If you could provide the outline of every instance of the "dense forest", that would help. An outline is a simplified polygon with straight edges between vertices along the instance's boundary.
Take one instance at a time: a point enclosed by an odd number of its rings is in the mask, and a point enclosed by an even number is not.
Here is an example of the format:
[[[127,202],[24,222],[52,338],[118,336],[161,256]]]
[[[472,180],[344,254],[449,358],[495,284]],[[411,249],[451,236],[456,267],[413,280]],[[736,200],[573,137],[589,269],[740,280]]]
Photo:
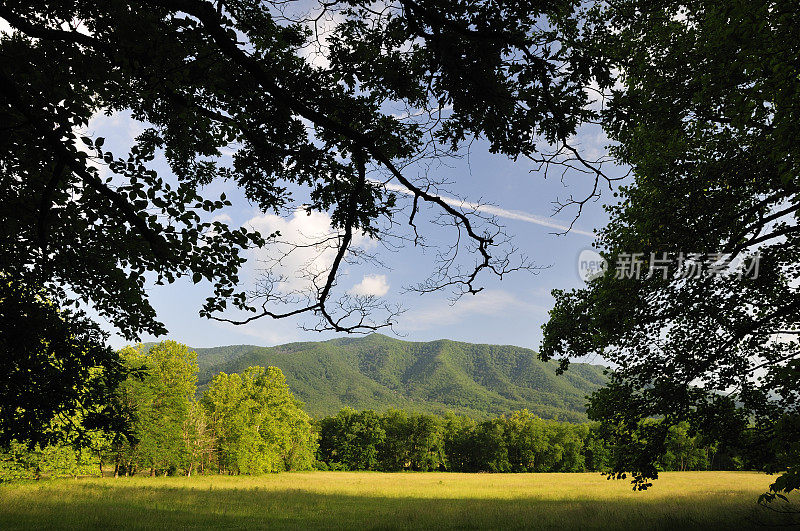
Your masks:
[[[453,413],[437,415],[394,409],[382,412],[344,408],[335,415],[313,420],[292,393],[280,368],[251,366],[239,374],[219,373],[197,398],[197,353],[172,340],[151,346],[127,347],[120,352],[130,375],[118,388],[112,406],[125,414],[132,429],[111,436],[82,427],[83,438],[36,447],[16,442],[0,455],[0,480],[101,474],[102,468],[115,475],[190,475],[200,473],[255,474],[293,470],[459,471],[464,472],[607,472],[617,449],[600,424],[545,420],[525,409],[482,421]],[[686,422],[669,428],[666,450],[659,460],[660,470],[769,470],[779,465],[780,455],[768,444],[746,439],[721,442],[710,438]],[[69,420],[79,426],[82,419],[76,418]]]
[[[344,409],[335,416],[322,419],[317,424],[320,437],[317,467],[321,469],[342,470],[490,472],[605,472],[613,449],[595,424],[581,424],[544,420],[524,410],[480,422],[467,417],[450,414],[443,417],[395,410],[380,415],[371,410],[359,411]],[[767,464],[739,448],[721,447],[683,424],[670,429],[668,450],[661,458],[660,464],[663,471],[680,470],[745,469],[760,467]]]

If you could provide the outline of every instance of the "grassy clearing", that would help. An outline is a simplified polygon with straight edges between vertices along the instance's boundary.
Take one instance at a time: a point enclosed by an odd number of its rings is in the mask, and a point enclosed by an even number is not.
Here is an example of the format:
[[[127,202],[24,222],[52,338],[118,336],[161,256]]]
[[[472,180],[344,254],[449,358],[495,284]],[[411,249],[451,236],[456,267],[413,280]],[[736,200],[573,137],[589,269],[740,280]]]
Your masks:
[[[136,478],[60,480],[0,487],[0,529],[59,528],[249,528],[264,527],[313,528],[504,528],[617,529],[755,528],[762,524],[788,524],[786,517],[758,507],[754,501],[773,479],[758,473],[726,472],[667,472],[646,492],[632,492],[627,481],[608,481],[599,474],[490,474],[326,472],[306,472],[253,477]]]

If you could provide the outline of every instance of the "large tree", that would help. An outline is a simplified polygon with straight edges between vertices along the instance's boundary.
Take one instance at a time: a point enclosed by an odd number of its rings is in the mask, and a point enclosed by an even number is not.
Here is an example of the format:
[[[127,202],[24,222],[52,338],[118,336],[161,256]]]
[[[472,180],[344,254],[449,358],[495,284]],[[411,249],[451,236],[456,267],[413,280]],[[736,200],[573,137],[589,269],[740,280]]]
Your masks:
[[[190,451],[185,435],[185,425],[189,422],[197,380],[197,353],[174,341],[164,341],[152,346],[125,347],[120,353],[131,374],[117,389],[115,401],[121,404],[120,409],[130,412],[130,436],[117,439],[115,446],[117,474],[123,465],[127,474],[136,470],[149,469],[152,476],[156,470],[165,472],[180,468],[189,469]]]
[[[638,2],[617,0],[596,4],[588,14],[584,37],[619,71],[619,85],[609,96],[602,118],[616,158],[633,169],[633,183],[620,189],[619,202],[609,208],[611,223],[600,233],[596,246],[609,263],[608,271],[581,289],[555,292],[556,304],[544,329],[543,358],[599,354],[612,363],[611,383],[592,397],[589,413],[616,442],[613,470],[634,472],[637,487],[646,487],[658,474],[660,456],[665,452],[670,431],[684,422],[712,438],[732,440],[748,429],[747,440],[771,446],[787,471],[772,487],[785,493],[800,486],[797,420],[800,410],[800,364],[798,342],[800,331],[800,194],[800,153],[797,140],[800,111],[800,12],[793,1]],[[644,422],[653,416],[662,422]]]
[[[148,301],[145,282],[168,283],[182,276],[211,281],[215,290],[200,310],[204,316],[235,322],[309,314],[319,319],[319,328],[356,332],[390,324],[393,311],[372,299],[336,295],[336,276],[345,260],[366,258],[353,244],[357,236],[425,245],[417,210],[426,202],[439,212],[432,222],[451,227],[455,242],[438,255],[442,260],[419,290],[453,289],[457,295],[479,291],[482,274],[502,274],[531,265],[517,256],[499,225],[467,204],[462,208],[438,196],[440,182],[413,164],[453,155],[476,139],[484,139],[491,151],[553,164],[578,165],[595,179],[594,195],[605,175],[568,143],[580,124],[596,117],[584,88],[596,77],[602,87],[609,79],[603,66],[568,44],[578,36],[575,0],[517,2],[404,0],[376,4],[364,1],[306,3],[250,0],[8,1],[0,5],[0,16],[11,28],[0,35],[0,209],[0,270],[15,282],[43,290],[58,307],[81,302],[90,306],[128,338],[166,332]],[[204,199],[199,191],[216,178],[233,181],[265,212],[283,212],[294,205],[292,192],[305,188],[304,209],[329,213],[333,232],[317,244],[334,251],[331,263],[321,271],[309,272],[311,289],[304,292],[281,292],[281,279],[267,273],[256,291],[246,292],[238,278],[242,248],[278,244],[278,237],[230,227],[208,215],[228,204],[227,198]],[[145,128],[126,154],[109,152],[103,139],[81,134],[92,115],[127,112]],[[399,233],[397,190],[409,198],[405,230]],[[173,175],[159,175],[152,169],[154,157],[164,154]],[[325,39],[317,29],[326,16],[337,21]],[[234,149],[233,164],[221,165],[218,159],[222,148]]]
[[[208,412],[216,442],[217,461],[220,472],[254,474],[292,470],[304,470],[312,468],[318,439],[312,427],[310,418],[301,408],[302,404],[293,396],[280,369],[254,366],[239,374],[220,373],[213,380],[204,394],[202,401]]]

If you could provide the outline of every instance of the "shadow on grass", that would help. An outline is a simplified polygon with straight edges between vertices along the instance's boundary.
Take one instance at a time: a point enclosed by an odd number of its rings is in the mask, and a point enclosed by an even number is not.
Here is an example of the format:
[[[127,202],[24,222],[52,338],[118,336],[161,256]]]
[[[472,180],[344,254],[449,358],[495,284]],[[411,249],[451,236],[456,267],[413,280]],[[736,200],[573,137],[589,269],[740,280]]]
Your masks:
[[[297,489],[277,488],[220,489],[188,486],[175,487],[128,485],[121,482],[99,483],[64,482],[31,486],[25,489],[0,491],[0,529],[50,529],[123,528],[131,529],[274,528],[358,528],[383,529],[396,528],[609,529],[679,529],[758,528],[767,525],[789,525],[798,523],[795,516],[774,513],[756,506],[752,498],[743,496],[638,500],[629,498],[616,500],[519,498],[515,499],[415,497],[388,497],[377,495],[328,494]]]

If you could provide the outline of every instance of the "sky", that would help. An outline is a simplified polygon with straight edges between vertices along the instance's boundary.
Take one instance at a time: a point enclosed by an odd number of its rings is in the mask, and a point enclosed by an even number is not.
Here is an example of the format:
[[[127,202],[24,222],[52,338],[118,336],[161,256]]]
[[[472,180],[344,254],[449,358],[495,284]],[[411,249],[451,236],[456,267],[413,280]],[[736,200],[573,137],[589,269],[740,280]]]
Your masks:
[[[383,329],[382,333],[413,341],[426,341],[444,338],[477,343],[506,344],[538,349],[542,336],[541,329],[554,302],[550,290],[575,288],[584,285],[578,273],[578,255],[591,247],[593,229],[602,227],[608,220],[602,204],[614,200],[607,188],[599,201],[587,203],[570,233],[560,235],[576,213],[570,209],[553,216],[555,202],[586,193],[591,184],[587,175],[569,174],[563,182],[556,172],[547,177],[524,158],[514,162],[502,156],[489,154],[486,144],[476,140],[466,156],[431,171],[433,178],[447,181],[457,200],[443,191],[444,200],[456,206],[464,201],[491,205],[482,208],[482,213],[498,216],[519,252],[541,268],[535,273],[521,272],[499,279],[484,277],[482,293],[465,296],[453,303],[449,292],[418,295],[405,289],[424,280],[432,269],[434,251],[406,246],[394,252],[385,252],[381,246],[362,238],[359,243],[380,255],[384,268],[368,264],[345,267],[337,289],[344,293],[381,296],[391,303],[400,304],[404,310],[391,330]],[[167,286],[148,285],[148,298],[170,333],[159,338],[146,335],[139,339],[147,341],[170,338],[194,347],[246,344],[269,346],[288,342],[322,340],[343,334],[307,332],[300,327],[315,324],[316,319],[272,320],[265,318],[240,326],[203,319],[197,313],[212,289],[205,281],[195,285],[187,277]],[[267,233],[277,230],[296,242],[327,231],[329,217],[322,213],[309,216],[293,211],[282,217],[262,212],[248,202],[232,182],[215,181],[201,192],[210,199],[224,192],[234,205],[216,216],[233,227],[246,226]],[[111,116],[97,115],[88,126],[86,135],[106,138],[104,147],[119,155],[125,153],[144,126],[123,113]],[[589,159],[604,154],[607,140],[595,126],[580,131],[573,141]],[[272,251],[250,252],[241,276],[245,288],[252,286],[258,277],[260,266]],[[429,224],[420,226],[428,238],[428,244],[440,248],[451,243],[453,234]],[[116,349],[128,343],[110,326],[97,318],[111,334],[110,342]],[[293,258],[280,273],[293,277],[292,269],[304,261],[302,256]],[[155,160],[153,167],[164,177],[171,172],[162,157]],[[423,211],[418,218],[430,220],[430,211]],[[224,162],[233,152],[225,151],[220,162]],[[0,31],[7,31],[5,22],[0,18]],[[319,57],[307,57],[314,63]]]
[[[425,279],[433,268],[433,249],[421,249],[409,244],[392,253],[364,237],[356,238],[358,244],[379,255],[384,266],[365,264],[345,266],[337,290],[354,294],[372,294],[403,306],[404,313],[396,318],[394,327],[380,332],[410,341],[426,341],[444,338],[469,342],[512,345],[538,349],[542,337],[541,328],[553,303],[551,289],[567,289],[582,286],[577,264],[580,251],[591,248],[592,230],[603,226],[607,220],[602,204],[614,199],[607,188],[599,201],[587,205],[569,233],[560,235],[576,213],[571,209],[554,216],[555,202],[587,191],[589,176],[569,174],[562,184],[559,174],[543,175],[532,162],[491,155],[483,143],[475,142],[468,155],[431,170],[431,175],[450,183],[443,195],[450,204],[458,204],[449,191],[470,202],[491,203],[482,213],[498,216],[519,252],[541,268],[535,273],[525,271],[511,274],[502,280],[484,276],[482,293],[463,296],[454,303],[451,292],[418,295],[405,289]],[[247,344],[270,346],[289,342],[323,340],[343,334],[304,331],[300,325],[314,326],[316,318],[277,320],[264,318],[242,326],[208,320],[197,315],[203,301],[210,293],[210,284],[204,281],[196,285],[186,278],[166,286],[148,285],[148,298],[170,333],[164,337],[142,336],[142,342],[168,338],[196,347]],[[298,210],[283,216],[261,213],[257,207],[247,202],[233,182],[215,181],[201,192],[210,199],[224,192],[234,205],[214,215],[234,227],[243,225],[266,234],[279,229],[284,239],[302,242],[329,229],[327,213],[308,215]],[[122,155],[144,126],[123,113],[111,116],[97,115],[85,131],[91,137],[105,137],[105,148]],[[453,232],[429,224],[432,209],[422,209],[420,230],[428,237],[428,244],[439,248],[452,242]],[[253,285],[266,258],[275,254],[273,247],[264,251],[250,252],[241,276],[245,288]],[[587,154],[601,152],[608,141],[595,130],[584,130],[574,139]],[[293,257],[280,272],[296,283],[294,272],[310,255]],[[128,344],[107,325],[114,348]],[[158,156],[153,167],[162,174],[170,173],[165,161]],[[225,163],[233,151],[224,151],[220,163]],[[325,256],[316,262],[324,268]]]
[[[474,141],[465,156],[429,170],[433,179],[450,183],[441,195],[450,205],[481,206],[481,214],[495,216],[506,228],[520,256],[526,256],[539,269],[535,272],[522,271],[499,279],[485,276],[480,284],[484,289],[478,295],[465,295],[453,303],[451,291],[421,295],[407,291],[408,287],[424,281],[433,270],[435,251],[451,244],[454,233],[431,224],[435,210],[423,208],[417,218],[430,249],[407,245],[391,253],[379,244],[357,235],[355,243],[378,256],[382,264],[345,265],[337,287],[340,293],[378,296],[403,308],[393,327],[380,332],[410,341],[426,341],[444,338],[475,343],[506,344],[538,349],[542,336],[541,329],[554,302],[550,290],[582,287],[577,260],[581,252],[592,247],[592,231],[608,222],[602,203],[613,201],[612,192],[606,188],[600,200],[588,203],[568,234],[562,234],[577,212],[569,209],[554,215],[555,204],[574,194],[577,198],[592,188],[589,175],[569,173],[563,181],[558,171],[547,176],[526,159],[513,160],[489,153],[486,143]],[[330,332],[308,332],[301,327],[316,325],[316,318],[273,320],[266,317],[242,326],[201,318],[198,313],[212,286],[204,281],[195,285],[186,277],[166,286],[147,285],[148,298],[170,333],[163,337],[141,336],[142,342],[170,338],[196,348],[236,344],[271,346],[290,342],[322,340],[343,335]],[[283,238],[302,243],[329,231],[329,217],[324,212],[307,216],[300,211],[288,211],[285,216],[266,214],[247,201],[234,183],[216,180],[200,192],[204,197],[215,198],[224,192],[233,205],[214,217],[234,227],[245,226],[267,234],[279,229]],[[90,121],[85,135],[105,138],[104,148],[119,156],[125,154],[144,126],[123,112],[109,116],[99,114]],[[604,154],[607,140],[596,125],[579,131],[573,142],[589,160]],[[275,245],[265,250],[250,252],[240,275],[245,290],[255,285],[266,260],[275,256]],[[284,285],[290,288],[303,287],[294,272],[313,257],[310,251],[293,255],[277,272],[289,278]],[[128,343],[107,323],[89,311],[111,334],[109,343],[117,349]],[[164,178],[171,174],[163,157],[157,157],[152,166]],[[313,264],[323,270],[333,251],[324,252]],[[224,150],[220,165],[230,161],[233,150]],[[308,61],[315,63],[325,59],[309,51]],[[409,206],[411,198],[399,193],[399,199]],[[303,191],[295,191],[298,203],[303,203]],[[391,190],[401,191],[396,182],[387,184]],[[396,220],[402,224],[407,218],[408,210]],[[407,173],[412,179],[418,168],[411,167]],[[229,314],[224,317],[242,318],[242,314]],[[0,18],[0,31],[5,31],[4,21]],[[611,174],[623,173],[612,168]]]

